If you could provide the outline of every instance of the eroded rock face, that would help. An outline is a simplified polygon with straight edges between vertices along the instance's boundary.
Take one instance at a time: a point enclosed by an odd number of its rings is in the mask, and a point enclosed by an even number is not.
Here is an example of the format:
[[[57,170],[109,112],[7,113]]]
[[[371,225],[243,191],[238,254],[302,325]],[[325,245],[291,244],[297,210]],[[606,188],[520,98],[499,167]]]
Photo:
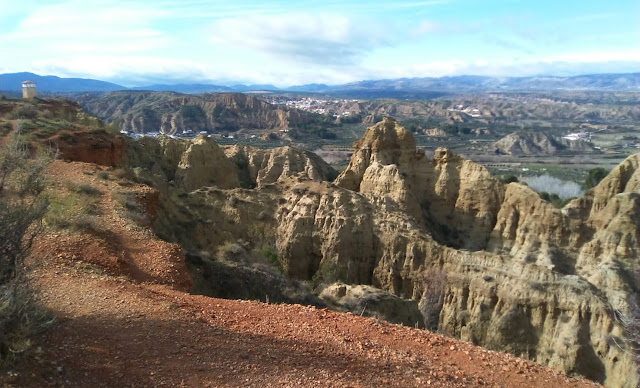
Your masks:
[[[333,309],[341,311],[347,311],[357,314],[367,316],[373,316],[393,323],[397,323],[412,327],[423,327],[423,317],[419,310],[416,302],[412,300],[404,299],[398,297],[392,294],[374,287],[365,285],[349,285],[341,283],[335,283],[324,288],[319,297]]]
[[[125,151],[125,143],[123,137],[105,132],[98,132],[91,134],[82,132],[69,135],[63,137],[57,136],[51,140],[59,150],[61,156],[64,160],[91,163],[106,166],[120,166],[123,162]]]
[[[260,189],[199,188],[180,199],[180,211],[157,219],[173,228],[173,239],[189,249],[213,251],[224,242],[243,238],[257,248],[265,241],[275,245],[281,264],[291,278],[307,280],[326,272],[345,283],[371,285],[403,298],[419,301],[436,278],[429,278],[434,272],[447,274],[438,325],[440,331],[477,344],[536,360],[568,373],[577,373],[610,386],[635,387],[638,377],[630,350],[617,346],[623,333],[614,311],[626,312],[628,291],[637,287],[628,275],[638,265],[640,210],[638,155],[632,156],[587,194],[559,210],[544,201],[528,187],[515,183],[503,185],[481,166],[461,158],[444,149],[437,149],[431,161],[416,147],[411,134],[389,118],[371,127],[356,147],[348,168],[332,184],[323,181],[322,167],[291,150],[259,151],[237,147],[224,150],[233,163],[238,185],[249,187],[252,183]],[[188,147],[181,143],[149,147],[159,161],[144,168],[175,177]]]
[[[173,181],[173,185],[187,192],[207,187],[216,187],[221,189],[246,188],[260,187],[280,181],[284,181],[293,176],[299,179],[315,181],[330,180],[336,175],[335,171],[316,154],[288,147],[283,147],[265,150],[239,145],[222,148],[205,135],[191,140],[165,138],[144,138],[132,143],[128,149],[128,162],[129,166],[145,169],[147,173],[154,175],[161,181]]]
[[[393,119],[387,118],[383,121],[368,129],[361,141],[355,143],[354,153],[348,167],[336,180],[336,184],[344,188],[356,191],[371,199],[387,197],[392,200],[422,225],[426,226],[437,240],[447,245],[474,250],[485,248],[495,221],[496,214],[504,195],[504,186],[483,167],[465,160],[445,149],[439,148],[435,152],[433,161],[428,160],[423,152],[416,147],[411,133],[398,125]]]
[[[627,311],[626,297],[633,286],[623,274],[635,267],[638,255],[638,156],[631,157],[586,196],[561,210],[554,208],[526,186],[517,184],[502,185],[482,167],[439,148],[431,162],[414,147],[409,134],[389,118],[368,130],[363,139],[355,144],[355,151],[349,166],[335,181],[343,190],[332,190],[322,195],[289,195],[285,215],[279,218],[278,246],[289,273],[297,277],[310,276],[327,263],[331,263],[343,278],[355,283],[366,283],[369,276],[371,284],[399,295],[418,299],[422,296],[423,276],[430,268],[438,267],[448,274],[439,329],[454,336],[496,349],[505,350],[545,363],[566,372],[577,373],[612,386],[634,386],[638,376],[629,353],[613,344],[623,333],[612,311]],[[353,217],[346,209],[370,209],[366,218]],[[353,255],[356,259],[341,263],[340,255]],[[327,201],[326,197],[341,198],[338,203]],[[358,234],[354,233],[353,222],[358,222]],[[333,248],[340,245],[339,254]]]
[[[188,191],[192,191],[199,188],[211,186],[216,186],[223,189],[227,189],[234,188],[239,186],[238,176],[232,173],[234,166],[218,145],[207,137],[199,137],[190,141],[179,162],[175,177],[176,184]]]
[[[235,131],[241,128],[260,128],[267,129],[284,128],[310,122],[315,119],[313,114],[293,109],[284,109],[243,93],[230,93],[195,95],[187,95],[169,92],[120,91],[97,96],[87,96],[80,99],[85,110],[98,117],[109,122],[118,122],[121,130],[137,133],[160,132],[168,135],[189,131],[193,133],[206,132]]]
[[[267,150],[245,146],[237,145],[225,147],[225,154],[236,166],[238,175],[243,187],[261,187],[267,184],[271,184],[295,175],[301,178],[316,181],[332,180],[336,172],[317,155],[311,152],[299,150],[288,146]]]

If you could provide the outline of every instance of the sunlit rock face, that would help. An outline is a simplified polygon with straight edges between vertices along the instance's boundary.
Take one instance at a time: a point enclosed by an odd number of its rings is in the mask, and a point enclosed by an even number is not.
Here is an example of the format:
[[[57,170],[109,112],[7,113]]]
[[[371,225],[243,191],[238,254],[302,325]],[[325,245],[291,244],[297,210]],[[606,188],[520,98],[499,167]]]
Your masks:
[[[256,246],[266,243],[274,245],[285,273],[292,278],[308,280],[323,274],[349,284],[371,285],[417,304],[424,296],[434,273],[447,275],[437,327],[441,332],[496,350],[508,351],[569,373],[580,374],[609,386],[636,387],[637,375],[632,354],[621,340],[623,333],[618,317],[628,312],[627,297],[637,286],[632,276],[640,254],[640,154],[628,158],[597,186],[562,209],[555,208],[522,183],[503,184],[481,166],[438,148],[431,160],[416,146],[411,133],[389,118],[370,127],[356,144],[349,166],[331,183],[332,171],[323,161],[290,147],[267,151],[238,146],[220,149],[204,140],[174,142],[167,140],[146,141],[131,159],[150,177],[161,176],[172,182],[165,190],[187,190],[159,211],[157,227],[189,249],[214,251],[223,243],[240,239]],[[175,225],[188,225],[183,230]]]
[[[437,149],[431,161],[416,147],[411,134],[390,118],[367,129],[362,139],[354,144],[354,153],[349,165],[334,182],[339,188],[329,188],[323,193],[289,194],[283,215],[279,220],[279,247],[292,276],[307,278],[329,261],[338,269],[343,279],[351,282],[371,284],[403,297],[421,299],[425,273],[435,267],[447,273],[447,283],[439,325],[442,332],[495,349],[505,350],[549,365],[566,372],[580,374],[611,386],[634,386],[637,376],[630,352],[613,344],[623,331],[613,311],[627,311],[627,294],[633,286],[627,274],[637,263],[639,248],[640,205],[638,155],[629,158],[596,187],[561,210],[540,199],[530,188],[518,183],[503,185],[481,166],[461,158],[444,149]]]

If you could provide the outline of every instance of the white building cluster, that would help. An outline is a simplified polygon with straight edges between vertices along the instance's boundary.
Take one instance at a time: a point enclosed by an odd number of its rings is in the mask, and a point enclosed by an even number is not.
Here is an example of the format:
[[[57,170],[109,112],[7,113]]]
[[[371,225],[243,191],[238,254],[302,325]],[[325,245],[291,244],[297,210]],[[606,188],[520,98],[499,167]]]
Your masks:
[[[479,109],[471,107],[466,107],[465,109],[464,105],[460,104],[461,105],[456,105],[455,107],[446,109],[449,111],[458,112],[464,113],[472,117],[477,118],[482,117],[482,114]]]
[[[283,105],[288,107],[319,114],[331,114],[347,103],[352,102],[356,102],[359,100],[329,99],[322,99],[307,97],[294,98],[282,96],[271,96],[266,100],[270,103],[277,105]],[[334,115],[334,117],[346,116],[350,115],[350,111],[345,113]]]
[[[563,139],[575,141],[578,140],[587,141],[591,142],[591,133],[589,132],[584,132],[580,131],[582,132],[577,132],[566,134],[568,135],[563,136]]]

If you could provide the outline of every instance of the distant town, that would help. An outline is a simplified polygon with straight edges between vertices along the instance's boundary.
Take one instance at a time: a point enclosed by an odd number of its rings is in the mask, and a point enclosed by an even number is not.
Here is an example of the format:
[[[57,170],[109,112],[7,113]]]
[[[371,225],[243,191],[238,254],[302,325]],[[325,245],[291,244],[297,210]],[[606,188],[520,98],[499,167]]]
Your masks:
[[[319,114],[328,115],[332,115],[336,118],[352,116],[353,112],[346,110],[345,112],[344,107],[354,103],[358,103],[360,101],[356,99],[346,100],[348,99],[328,99],[304,97],[269,96],[268,96],[265,96],[261,98],[274,105],[283,105],[288,107]]]

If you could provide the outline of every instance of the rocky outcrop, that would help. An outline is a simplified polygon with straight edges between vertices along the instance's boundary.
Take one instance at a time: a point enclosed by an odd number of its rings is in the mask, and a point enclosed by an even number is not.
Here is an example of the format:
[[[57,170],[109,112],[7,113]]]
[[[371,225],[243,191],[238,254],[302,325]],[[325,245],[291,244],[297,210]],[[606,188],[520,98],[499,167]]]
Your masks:
[[[56,136],[49,141],[56,146],[63,160],[91,163],[106,166],[118,166],[122,164],[125,154],[125,143],[123,137],[118,135],[114,135],[105,131],[95,131],[90,133],[84,132],[65,133]]]
[[[491,145],[495,151],[504,154],[516,156],[541,155],[548,156],[562,154],[598,152],[591,143],[580,140],[557,139],[550,135],[542,132],[528,131],[520,131],[509,134]]]
[[[601,210],[605,208],[610,200],[620,194],[625,193],[636,193],[640,192],[640,174],[638,173],[640,162],[640,153],[629,157],[609,173],[598,185],[587,192],[581,197],[574,200],[567,206],[565,211],[573,218],[577,218],[583,220],[588,220],[596,217]]]
[[[177,185],[183,188],[187,191],[192,191],[199,188],[211,186],[216,186],[223,189],[235,188],[239,186],[238,176],[232,173],[234,166],[225,155],[222,149],[214,142],[207,137],[201,136],[189,142],[178,164],[175,176],[175,181]]]
[[[302,179],[307,179],[317,181],[324,181],[331,180],[338,174],[317,155],[311,152],[296,149],[288,146],[267,150],[238,145],[225,147],[225,154],[235,165],[243,187],[261,187],[295,175]]]
[[[617,347],[612,339],[622,336],[622,329],[613,311],[626,311],[626,294],[635,287],[625,275],[636,265],[638,244],[637,162],[634,156],[584,198],[563,210],[553,208],[526,186],[515,183],[504,186],[480,166],[464,160],[443,149],[436,150],[432,162],[416,150],[409,133],[388,118],[368,130],[361,141],[357,142],[349,166],[335,181],[342,189],[291,192],[278,215],[278,246],[288,274],[306,279],[325,266],[331,266],[340,277],[351,283],[371,284],[398,295],[420,299],[423,295],[426,273],[433,267],[447,273],[447,285],[438,329],[450,334],[491,348],[510,351],[571,373],[577,373],[612,386],[634,386],[637,376],[628,350]],[[582,218],[578,214],[589,214],[606,202],[598,217]],[[613,258],[603,261],[605,248]]]
[[[260,187],[282,181],[294,176],[299,180],[323,181],[332,180],[338,173],[314,153],[289,147],[283,147],[266,150],[237,145],[220,148],[210,137],[200,136],[190,140],[165,137],[153,138],[144,138],[130,143],[127,156],[129,166],[140,169],[143,176],[159,185],[165,185],[168,181],[175,187],[188,192],[207,187],[214,186],[221,189],[246,188]]]
[[[398,125],[393,119],[388,118],[368,129],[362,140],[354,144],[354,152],[349,165],[336,180],[336,184],[347,189],[357,191],[371,199],[387,198],[414,217],[417,222],[428,227],[434,237],[444,244],[456,247],[475,250],[484,248],[491,232],[504,192],[503,185],[483,167],[461,158],[442,148],[436,150],[432,161],[428,160],[423,151],[417,149],[411,133]]]
[[[335,283],[324,288],[320,294],[320,298],[334,310],[343,311],[348,311],[359,315],[372,316],[389,322],[401,324],[412,327],[423,327],[423,317],[418,308],[416,301],[408,299],[402,299],[392,294],[374,287],[365,285],[351,285],[339,283]]]
[[[238,177],[233,173],[235,167],[226,157],[222,148],[206,136],[201,136],[192,140],[172,139],[164,136],[158,139],[144,138],[136,142],[132,142],[127,156],[129,166],[144,169],[144,179],[153,182],[158,186],[165,187],[169,181],[173,186],[186,191],[192,191],[203,187],[214,186],[227,189],[239,187]]]

